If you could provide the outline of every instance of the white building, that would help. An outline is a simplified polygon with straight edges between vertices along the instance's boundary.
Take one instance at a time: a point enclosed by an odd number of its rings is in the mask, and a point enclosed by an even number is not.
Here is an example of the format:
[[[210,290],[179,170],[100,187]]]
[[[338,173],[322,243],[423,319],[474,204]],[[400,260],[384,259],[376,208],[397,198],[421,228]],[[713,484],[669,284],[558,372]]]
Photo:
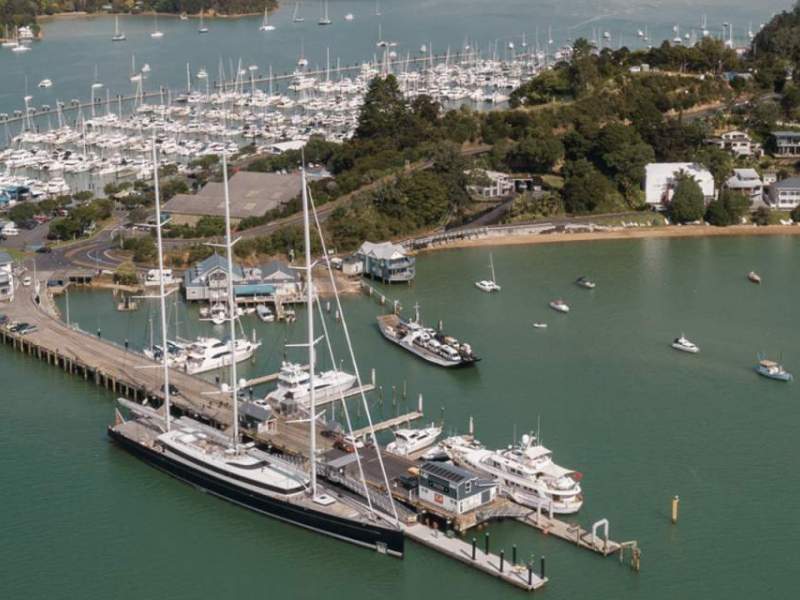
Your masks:
[[[646,203],[653,208],[665,208],[672,200],[678,176],[683,173],[693,177],[700,187],[707,203],[713,200],[716,195],[714,179],[709,171],[697,163],[681,162],[677,163],[651,163],[646,165],[645,188]]]
[[[13,301],[14,295],[13,264],[12,258],[6,252],[0,252],[0,302],[9,301]]]
[[[745,132],[736,130],[723,133],[718,137],[708,139],[707,142],[729,152],[735,156],[739,157],[744,156],[760,156],[764,153],[761,144],[753,140],[750,135]]]
[[[488,199],[501,198],[510,195],[514,189],[514,184],[510,175],[502,172],[487,170],[479,170],[468,173],[478,177],[485,176],[486,180],[483,184],[475,184],[467,186],[468,191],[473,195]]]
[[[790,210],[800,205],[800,177],[792,177],[775,182],[770,186],[769,199],[769,204],[774,208],[784,210]]]
[[[727,179],[724,185],[729,190],[745,194],[750,198],[751,204],[760,202],[763,198],[763,191],[764,185],[756,170],[749,168],[733,169],[733,175]]]

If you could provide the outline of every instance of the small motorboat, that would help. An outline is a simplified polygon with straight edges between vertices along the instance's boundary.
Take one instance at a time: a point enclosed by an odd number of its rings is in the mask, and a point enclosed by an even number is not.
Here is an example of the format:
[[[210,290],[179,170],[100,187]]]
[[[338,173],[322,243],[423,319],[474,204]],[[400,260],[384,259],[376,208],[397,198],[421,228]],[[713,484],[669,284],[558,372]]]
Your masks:
[[[793,380],[792,374],[787,372],[780,364],[774,361],[761,358],[755,368],[756,372],[760,375],[772,379],[785,382],[789,382]]]
[[[595,289],[596,283],[590,280],[586,276],[581,276],[575,281],[576,285],[586,289]]]
[[[497,292],[501,290],[501,286],[496,283],[496,282],[488,280],[483,280],[475,282],[476,287],[482,291],[491,293],[492,292]]]
[[[752,271],[748,273],[747,277],[749,281],[756,284],[760,284],[762,281],[761,277],[760,277],[756,272]]]
[[[698,353],[700,350],[699,346],[690,341],[683,333],[681,336],[673,340],[671,345],[674,349],[685,352],[690,353]]]
[[[553,309],[562,313],[567,313],[570,311],[570,307],[561,299],[550,301],[549,306]]]
[[[533,325],[534,328],[541,329],[546,329],[548,326],[548,324],[543,322],[534,322]]]
[[[38,87],[41,88],[49,88],[53,86],[52,80],[48,79],[44,79],[39,82]]]
[[[259,318],[262,322],[274,322],[275,316],[271,309],[265,305],[261,304],[256,306],[256,311]]]

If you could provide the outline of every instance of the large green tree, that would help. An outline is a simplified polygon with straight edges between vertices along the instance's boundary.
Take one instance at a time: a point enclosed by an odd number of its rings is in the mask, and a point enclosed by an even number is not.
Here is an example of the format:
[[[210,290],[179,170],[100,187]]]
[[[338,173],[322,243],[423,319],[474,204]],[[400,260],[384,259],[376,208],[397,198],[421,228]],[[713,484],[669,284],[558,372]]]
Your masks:
[[[685,173],[681,173],[677,175],[675,189],[671,200],[668,207],[668,213],[673,222],[681,223],[685,223],[697,221],[703,218],[705,212],[704,195],[700,186],[696,180],[691,176]]]

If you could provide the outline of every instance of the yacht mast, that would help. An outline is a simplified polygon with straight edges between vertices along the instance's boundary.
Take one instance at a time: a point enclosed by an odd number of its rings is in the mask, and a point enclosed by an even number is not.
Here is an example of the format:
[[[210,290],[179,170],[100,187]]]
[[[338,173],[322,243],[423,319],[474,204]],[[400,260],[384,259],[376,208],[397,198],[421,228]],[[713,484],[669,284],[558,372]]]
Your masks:
[[[230,208],[227,162],[227,151],[222,151],[223,163],[223,176],[225,209],[226,249],[228,273],[227,282],[228,305],[230,330],[229,332],[230,338],[229,342],[231,369],[232,419],[232,429],[233,447],[236,452],[238,448],[239,434],[238,411],[237,366],[235,358],[236,342],[236,309],[233,285],[233,243],[231,239]]]
[[[169,367],[169,355],[167,343],[167,329],[164,274],[164,268],[162,234],[162,226],[158,169],[158,152],[155,134],[152,139],[152,149],[154,180],[154,185],[157,247],[159,276],[159,295],[161,326],[162,360],[164,383],[164,413],[166,431],[170,431],[170,390]]]
[[[307,292],[308,328],[309,379],[310,435],[310,464],[311,470],[310,477],[312,498],[317,498],[316,457],[316,414],[315,405],[316,401],[315,384],[315,348],[314,343],[313,285],[311,255],[310,224],[307,187],[304,164],[301,168],[302,186],[302,197],[304,232],[306,281]]]

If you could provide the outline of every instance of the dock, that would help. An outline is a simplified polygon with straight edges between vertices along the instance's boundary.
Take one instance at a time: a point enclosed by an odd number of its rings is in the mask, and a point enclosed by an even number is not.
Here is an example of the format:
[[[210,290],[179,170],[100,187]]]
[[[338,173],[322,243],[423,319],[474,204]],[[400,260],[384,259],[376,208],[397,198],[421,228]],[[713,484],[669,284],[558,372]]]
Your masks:
[[[502,551],[500,555],[488,553],[478,548],[475,543],[469,543],[457,537],[449,535],[421,524],[415,524],[403,527],[406,536],[418,543],[438,551],[446,555],[481,571],[527,591],[532,591],[543,587],[548,581],[547,577],[538,575],[533,572],[533,565],[525,565],[513,564],[512,560],[507,559]]]

